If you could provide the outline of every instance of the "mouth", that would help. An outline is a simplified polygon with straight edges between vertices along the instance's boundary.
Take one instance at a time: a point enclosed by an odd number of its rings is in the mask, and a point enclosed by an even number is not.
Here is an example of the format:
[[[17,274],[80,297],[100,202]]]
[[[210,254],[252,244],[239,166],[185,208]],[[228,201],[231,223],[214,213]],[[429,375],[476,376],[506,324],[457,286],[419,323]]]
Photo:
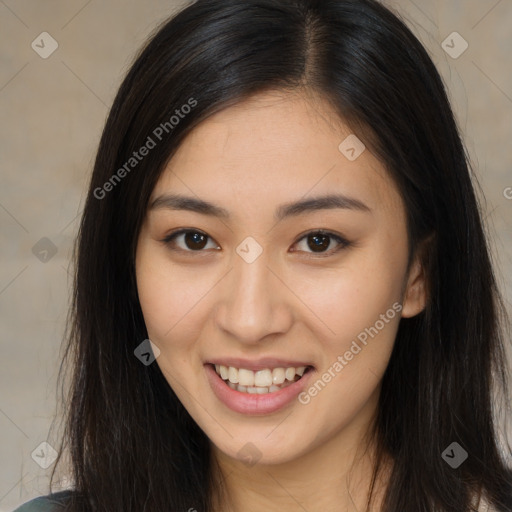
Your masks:
[[[218,400],[234,412],[246,415],[262,415],[278,413],[286,408],[293,406],[299,393],[308,386],[316,371],[314,367],[299,361],[286,361],[270,358],[257,360],[258,362],[232,358],[223,360],[211,361],[204,364],[210,388]]]
[[[242,393],[251,394],[270,394],[275,393],[291,385],[300,380],[308,373],[312,370],[312,366],[308,365],[294,367],[290,366],[286,367],[273,367],[263,368],[255,371],[245,368],[241,368],[219,364],[210,364],[217,374],[231,389]]]

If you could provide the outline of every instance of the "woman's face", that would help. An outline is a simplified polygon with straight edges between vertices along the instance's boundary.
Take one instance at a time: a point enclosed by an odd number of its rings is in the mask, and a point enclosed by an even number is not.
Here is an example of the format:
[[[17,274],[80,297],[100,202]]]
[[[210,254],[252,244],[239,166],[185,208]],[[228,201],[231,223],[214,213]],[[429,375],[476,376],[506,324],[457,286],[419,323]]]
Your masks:
[[[361,435],[375,410],[381,378],[387,366],[401,316],[413,316],[421,310],[424,302],[421,270],[416,263],[407,274],[407,243],[405,210],[398,191],[382,166],[366,148],[363,152],[346,125],[332,122],[328,105],[307,96],[273,93],[263,94],[214,115],[195,129],[185,140],[156,184],[138,242],[136,264],[138,293],[149,337],[161,352],[155,362],[186,409],[224,456],[255,462],[275,464],[290,461],[345,435]],[[178,229],[187,231],[171,238]]]

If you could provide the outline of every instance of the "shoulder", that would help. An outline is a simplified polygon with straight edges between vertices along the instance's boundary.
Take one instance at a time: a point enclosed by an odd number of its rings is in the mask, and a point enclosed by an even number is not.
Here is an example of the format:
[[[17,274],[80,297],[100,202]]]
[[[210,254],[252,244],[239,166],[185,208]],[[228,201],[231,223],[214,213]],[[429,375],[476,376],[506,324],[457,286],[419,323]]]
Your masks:
[[[67,499],[73,494],[73,490],[66,490],[44,496],[37,497],[21,505],[12,512],[59,512],[63,507]]]

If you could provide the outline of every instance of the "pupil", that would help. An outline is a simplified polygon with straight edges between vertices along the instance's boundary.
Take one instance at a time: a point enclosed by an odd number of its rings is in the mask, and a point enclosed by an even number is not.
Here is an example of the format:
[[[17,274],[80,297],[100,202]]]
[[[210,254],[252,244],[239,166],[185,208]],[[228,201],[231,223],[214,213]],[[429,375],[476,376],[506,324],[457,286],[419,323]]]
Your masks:
[[[321,249],[326,249],[329,245],[329,237],[326,235],[310,235],[309,239],[314,241],[312,246],[311,244],[310,247],[314,252],[320,252],[323,250]]]
[[[190,249],[203,249],[206,244],[206,236],[196,232],[190,232],[185,234],[185,241],[187,245]]]

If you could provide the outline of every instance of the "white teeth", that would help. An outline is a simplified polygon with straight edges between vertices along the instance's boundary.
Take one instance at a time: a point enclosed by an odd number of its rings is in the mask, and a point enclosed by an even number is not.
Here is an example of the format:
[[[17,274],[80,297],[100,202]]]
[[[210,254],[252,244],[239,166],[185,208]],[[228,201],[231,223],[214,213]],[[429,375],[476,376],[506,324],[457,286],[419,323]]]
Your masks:
[[[236,368],[232,367],[229,367],[228,372],[228,378],[230,382],[235,384],[239,382],[239,372]]]
[[[285,381],[285,369],[283,368],[275,368],[272,373],[272,377],[273,383],[274,385],[281,384]]]
[[[253,394],[262,394],[275,392],[295,382],[297,376],[302,378],[307,366],[269,369],[265,369],[254,371],[242,368],[238,368],[217,364],[215,364],[215,371],[228,385],[232,389],[242,392]]]
[[[272,378],[272,374],[271,370],[267,369],[258,371],[254,374],[254,384],[257,386],[263,387],[267,387],[271,386],[273,382]]]
[[[238,370],[238,383],[244,386],[254,386],[255,382],[255,375],[253,371],[242,368]],[[231,371],[231,366],[230,369]]]
[[[228,367],[224,366],[225,365],[220,365],[220,375],[222,379],[227,380],[228,378]],[[219,371],[216,372],[219,373]]]
[[[292,368],[287,368],[285,372],[286,379],[290,381],[294,380],[295,374],[295,368],[291,367]]]

